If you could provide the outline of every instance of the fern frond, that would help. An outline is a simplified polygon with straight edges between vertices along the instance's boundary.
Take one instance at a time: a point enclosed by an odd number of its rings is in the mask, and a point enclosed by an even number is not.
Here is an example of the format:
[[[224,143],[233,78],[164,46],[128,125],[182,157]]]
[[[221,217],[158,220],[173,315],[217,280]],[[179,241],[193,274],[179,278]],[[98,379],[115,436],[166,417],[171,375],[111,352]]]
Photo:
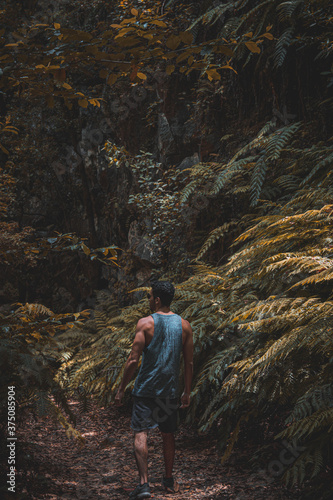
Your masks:
[[[266,147],[266,155],[271,161],[276,160],[279,158],[281,151],[290,140],[293,134],[300,128],[301,124],[302,123],[298,122],[282,128],[271,134],[268,140]]]
[[[241,0],[237,0],[236,2],[230,2],[225,5],[220,5],[211,9],[207,11],[197,19],[192,24],[189,29],[191,29],[197,25],[198,23],[209,24],[213,24],[219,20],[228,10],[235,9],[241,2]]]
[[[214,182],[214,186],[211,190],[209,194],[214,195],[218,194],[225,185],[228,182],[238,173],[244,170],[247,166],[251,166],[255,157],[248,157],[248,158],[237,160],[239,161],[230,161],[227,165],[220,167],[221,173],[217,177]]]
[[[279,433],[276,438],[285,438],[295,437],[299,439],[303,438],[311,434],[320,429],[328,429],[332,426],[333,422],[333,408],[323,408],[300,420],[291,424],[288,428]]]
[[[200,250],[196,258],[196,260],[200,260],[202,257],[217,240],[221,238],[226,234],[229,232],[230,228],[238,224],[234,221],[232,221],[222,225],[222,226],[213,230],[210,234],[208,238]]]
[[[331,166],[333,163],[333,151],[331,147],[330,149],[330,153],[323,159],[319,162],[317,164],[306,177],[303,181],[302,180],[301,186],[303,186],[311,180],[323,167],[327,166]]]
[[[241,417],[238,421],[232,433],[230,438],[229,443],[224,454],[221,459],[221,460],[222,465],[225,461],[227,461],[231,454],[233,450],[235,443],[236,443],[239,436],[240,428],[242,422],[247,422],[252,412],[249,412],[249,413]]]
[[[255,206],[259,199],[260,194],[265,178],[268,167],[264,157],[261,157],[256,163],[251,179],[251,206]]]
[[[303,419],[312,414],[320,409],[324,408],[333,407],[333,388],[332,383],[328,383],[321,386],[317,386],[312,387],[301,396],[297,401],[290,415],[285,422],[288,424]]]
[[[183,191],[180,200],[180,204],[182,204],[186,203],[186,202],[190,196],[195,190],[198,184],[198,180],[196,179],[189,183]]]
[[[276,44],[276,47],[274,55],[274,65],[277,69],[283,65],[287,52],[287,51],[293,40],[294,28],[294,26],[292,26],[287,28],[284,32],[279,38]]]
[[[293,15],[299,6],[303,3],[302,0],[291,0],[284,2],[280,3],[277,7],[277,9],[279,13],[279,20],[281,23],[287,20],[290,20]]]

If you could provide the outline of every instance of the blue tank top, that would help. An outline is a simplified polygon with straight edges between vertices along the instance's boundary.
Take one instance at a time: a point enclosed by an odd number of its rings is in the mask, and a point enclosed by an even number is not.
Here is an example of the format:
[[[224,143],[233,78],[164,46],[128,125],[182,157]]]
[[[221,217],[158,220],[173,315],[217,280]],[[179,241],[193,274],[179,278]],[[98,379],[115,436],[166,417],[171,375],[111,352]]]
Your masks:
[[[149,345],[143,350],[141,366],[133,388],[133,395],[143,397],[164,397],[177,398],[180,372],[180,360],[182,349],[182,321],[180,316],[176,314],[164,315],[157,313],[152,314],[154,322],[154,335]]]

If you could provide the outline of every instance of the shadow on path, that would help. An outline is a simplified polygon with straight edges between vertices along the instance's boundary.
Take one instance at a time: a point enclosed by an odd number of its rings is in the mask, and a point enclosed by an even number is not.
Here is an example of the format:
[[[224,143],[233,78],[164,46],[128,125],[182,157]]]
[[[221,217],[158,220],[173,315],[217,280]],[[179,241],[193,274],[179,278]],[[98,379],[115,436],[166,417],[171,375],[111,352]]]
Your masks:
[[[18,433],[18,438],[27,443],[33,457],[33,472],[19,471],[16,491],[20,492],[20,473],[26,488],[21,490],[25,498],[34,499],[65,499],[96,500],[100,499],[117,500],[125,499],[136,485],[138,476],[133,453],[133,434],[130,428],[130,411],[125,407],[111,406],[107,408],[96,407],[89,412],[78,416],[77,428],[86,440],[86,444],[81,448],[74,442],[66,437],[64,430],[55,424],[48,418],[43,421],[35,422],[31,419]],[[267,500],[295,499],[299,496],[286,490],[278,483],[267,481],[267,478],[251,472],[244,460],[237,466],[221,465],[217,451],[214,436],[199,436],[192,430],[181,425],[176,437],[176,447],[175,476],[180,484],[180,492],[174,495],[165,494],[160,483],[164,472],[161,439],[158,429],[149,434],[149,479],[154,499],[190,499]],[[71,402],[72,409],[77,414],[77,403]]]

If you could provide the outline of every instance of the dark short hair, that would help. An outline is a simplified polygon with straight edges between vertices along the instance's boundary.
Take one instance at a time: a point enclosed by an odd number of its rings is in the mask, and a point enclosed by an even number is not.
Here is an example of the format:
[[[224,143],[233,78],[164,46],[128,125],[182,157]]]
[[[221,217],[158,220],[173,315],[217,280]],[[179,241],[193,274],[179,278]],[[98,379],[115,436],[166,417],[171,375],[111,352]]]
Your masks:
[[[159,297],[161,301],[161,305],[169,307],[172,301],[174,296],[175,290],[174,286],[169,282],[167,281],[156,281],[152,282],[151,286],[153,293],[154,298],[155,298]]]

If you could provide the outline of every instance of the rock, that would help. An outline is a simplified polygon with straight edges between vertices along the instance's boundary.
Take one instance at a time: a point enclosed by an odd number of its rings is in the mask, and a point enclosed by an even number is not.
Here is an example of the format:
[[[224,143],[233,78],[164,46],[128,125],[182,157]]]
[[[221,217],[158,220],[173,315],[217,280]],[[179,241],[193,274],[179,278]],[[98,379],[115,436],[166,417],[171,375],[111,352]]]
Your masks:
[[[170,152],[170,147],[174,142],[174,138],[168,121],[164,113],[160,113],[158,116],[158,148],[161,155],[165,155],[166,153]]]
[[[155,245],[151,239],[147,236],[143,235],[138,244],[135,250],[135,255],[141,259],[146,261],[154,265],[157,265],[161,263],[160,254],[160,248]]]
[[[184,130],[182,139],[185,144],[190,143],[192,142],[195,136],[196,128],[196,123],[191,119],[184,124]]]
[[[134,255],[142,260],[146,261],[154,265],[159,265],[161,262],[161,249],[156,245],[152,239],[146,232],[142,232],[139,227],[138,221],[133,221],[130,225],[128,236],[129,247],[134,250]]]
[[[147,268],[143,269],[140,269],[140,270],[136,272],[136,277],[138,284],[138,286],[147,285],[151,275],[151,269]]]
[[[179,170],[185,170],[186,168],[190,168],[195,165],[199,163],[200,163],[200,159],[198,153],[194,153],[193,155],[182,160],[182,161],[178,167]]]
[[[140,231],[138,225],[138,221],[136,220],[132,222],[131,223],[129,227],[128,238],[129,248],[132,249],[139,243],[140,237]]]
[[[179,121],[178,119],[174,119],[170,125],[171,132],[174,137],[179,137],[181,138],[183,134],[183,129],[182,125]]]
[[[144,221],[147,231],[151,231],[153,227],[153,220],[150,218],[146,217],[144,220]]]

